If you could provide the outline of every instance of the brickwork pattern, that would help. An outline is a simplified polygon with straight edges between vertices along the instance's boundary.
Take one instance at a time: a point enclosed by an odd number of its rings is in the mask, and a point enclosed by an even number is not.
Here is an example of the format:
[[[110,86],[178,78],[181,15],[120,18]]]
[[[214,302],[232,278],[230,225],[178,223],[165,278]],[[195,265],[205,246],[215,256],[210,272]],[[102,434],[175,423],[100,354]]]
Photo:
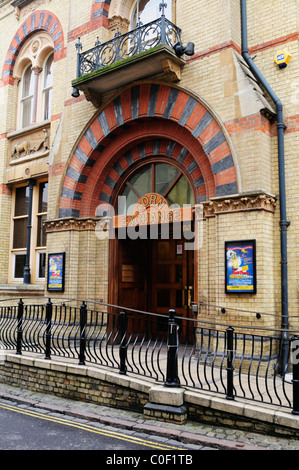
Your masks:
[[[2,234],[0,283],[7,284],[10,231],[11,190],[6,185],[6,174],[9,131],[15,130],[17,85],[13,80],[13,70],[18,51],[27,38],[40,30],[46,31],[53,37],[55,49],[54,80],[51,125],[51,152],[49,158],[49,219],[59,216],[94,215],[95,206],[90,202],[110,201],[120,181],[133,162],[146,158],[160,146],[165,158],[178,159],[194,186],[199,201],[206,197],[229,195],[237,191],[244,193],[265,192],[272,194],[278,199],[275,214],[257,213],[228,214],[214,217],[205,222],[203,247],[198,254],[198,298],[255,310],[263,309],[280,315],[280,259],[277,142],[276,122],[268,120],[259,109],[253,113],[248,111],[257,96],[249,91],[251,78],[240,79],[238,66],[241,51],[240,0],[210,0],[208,5],[199,1],[196,12],[192,0],[176,1],[175,22],[182,30],[183,43],[195,42],[195,56],[187,59],[178,87],[157,84],[154,79],[103,97],[103,106],[99,111],[82,95],[76,99],[71,97],[71,81],[76,75],[76,55],[75,42],[80,34],[84,39],[84,49],[94,46],[97,35],[102,43],[112,36],[107,26],[111,1],[76,0],[71,3],[45,0],[35,11],[22,9],[18,20],[10,4],[0,8],[0,23],[3,34],[3,47],[0,53],[1,78],[0,83],[0,213]],[[299,5],[293,0],[286,5],[279,0],[273,0],[270,5],[259,0],[247,0],[249,53],[256,55],[255,62],[283,103],[287,128],[285,134],[287,214],[291,224],[288,230],[289,313],[291,326],[298,327],[298,285],[299,271],[297,235],[299,229],[297,184],[299,173],[298,157],[299,105],[298,29]],[[47,251],[67,251],[66,295],[89,295],[107,298],[108,268],[109,257],[107,244],[102,244],[90,233],[75,233],[71,231],[48,234]],[[223,242],[227,239],[243,239],[257,237],[259,254],[258,293],[255,297],[224,296]],[[287,68],[279,70],[274,62],[274,54],[286,47],[293,56]],[[87,253],[90,269],[87,274],[80,263]],[[208,124],[201,136],[191,136],[203,123]],[[245,317],[235,316],[228,319],[243,322]],[[169,95],[173,98],[174,107],[170,108]],[[120,146],[128,146],[122,151],[117,148],[117,140]],[[153,119],[159,119],[160,127],[154,125]],[[130,147],[129,136],[135,141]],[[124,124],[129,126],[121,133]],[[24,177],[16,182],[26,182]]]
[[[168,410],[145,411],[145,407],[149,402],[151,385],[147,383],[146,385],[139,380],[130,379],[125,383],[121,384],[114,373],[113,378],[105,376],[105,372],[100,369],[86,374],[79,371],[80,366],[74,368],[73,372],[65,371],[66,365],[56,363],[56,367],[51,368],[48,361],[43,361],[43,366],[34,365],[31,359],[22,358],[22,361],[13,359],[0,364],[0,382],[18,388],[23,388],[30,391],[79,401],[82,403],[86,402],[114,408],[135,411],[148,418],[163,421],[174,422],[181,425],[180,417]],[[293,423],[286,425],[281,423],[282,419],[269,420],[269,410],[263,417],[263,408],[260,413],[253,409],[245,414],[241,403],[235,403],[236,407],[234,410],[234,401],[220,401],[218,397],[214,397],[215,404],[212,396],[198,394],[192,390],[185,394],[185,403],[188,419],[197,422],[213,425],[230,426],[235,429],[239,429],[272,435],[283,435],[298,439],[299,433]]]
[[[144,85],[132,87],[107,105],[93,121],[80,139],[68,166],[62,190],[59,216],[91,216],[91,197],[97,202],[112,202],[112,193],[121,176],[132,164],[148,155],[157,153],[168,158],[172,158],[181,163],[191,178],[195,188],[203,187],[197,192],[198,202],[205,198],[227,194],[234,194],[238,192],[237,180],[234,161],[224,133],[219,124],[210,112],[196,99],[181,90],[161,85]],[[103,171],[104,162],[113,166],[112,172]],[[118,139],[111,143],[110,136],[117,131]],[[128,142],[138,141],[137,147],[128,147]],[[94,193],[94,184],[100,185],[99,194]],[[150,119],[149,124],[143,121],[139,125],[137,119]],[[157,138],[146,147],[145,141],[152,140],[152,135]],[[127,129],[120,135],[120,130],[125,124]],[[159,140],[160,136],[164,137],[164,147]],[[88,186],[88,197],[84,194]],[[116,154],[118,158],[111,159]]]
[[[60,22],[56,16],[46,11],[37,11],[28,17],[20,27],[12,40],[7,53],[5,63],[2,74],[2,80],[4,85],[9,84],[13,85],[13,66],[17,56],[22,46],[33,33],[43,30],[49,32],[54,42],[54,60],[56,61],[65,56],[64,39],[63,31]]]
[[[34,392],[38,392],[90,403],[124,409],[138,411],[142,413],[143,407],[148,402],[148,396],[144,393],[130,390],[117,384],[112,384],[103,380],[95,379],[83,375],[61,372],[44,368],[40,368],[13,363],[9,363],[0,366],[0,381],[11,386],[25,388]]]

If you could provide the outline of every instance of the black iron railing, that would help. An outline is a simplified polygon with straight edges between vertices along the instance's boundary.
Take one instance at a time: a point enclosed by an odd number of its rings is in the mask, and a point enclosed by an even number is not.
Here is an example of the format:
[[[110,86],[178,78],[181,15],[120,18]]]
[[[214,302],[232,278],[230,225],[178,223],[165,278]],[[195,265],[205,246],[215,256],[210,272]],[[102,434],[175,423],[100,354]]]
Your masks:
[[[242,398],[290,408],[294,414],[299,414],[299,331],[288,331],[288,345],[289,363],[293,375],[290,382],[281,372],[282,335],[280,330],[265,330],[263,335],[261,328],[245,327],[208,322],[204,320],[177,317],[175,310],[170,310],[168,316],[122,308],[97,302],[66,299],[35,299],[35,305],[27,297],[26,300],[2,301],[0,309],[0,345],[2,352],[11,351],[21,354],[25,352],[43,354],[46,359],[50,360],[52,356],[76,360],[80,365],[93,364],[118,370],[120,374],[134,374],[158,381],[169,387],[180,386],[222,394],[228,399]]]
[[[82,44],[79,37],[76,45],[77,53],[77,78],[103,68],[127,58],[134,56],[139,53],[147,51],[159,45],[166,44],[172,47],[181,40],[181,30],[163,15],[160,18],[144,25],[139,24],[137,28],[124,34],[117,31],[114,38],[102,44],[97,40],[94,47],[82,53]]]

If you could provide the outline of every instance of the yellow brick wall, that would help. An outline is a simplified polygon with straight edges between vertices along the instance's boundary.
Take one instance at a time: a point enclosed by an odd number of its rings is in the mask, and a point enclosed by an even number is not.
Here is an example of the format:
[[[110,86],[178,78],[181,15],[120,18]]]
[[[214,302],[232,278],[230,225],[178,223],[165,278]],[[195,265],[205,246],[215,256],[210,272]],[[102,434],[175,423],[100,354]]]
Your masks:
[[[50,296],[57,297],[64,296],[77,299],[87,299],[108,302],[108,289],[109,245],[107,240],[100,240],[96,237],[95,230],[87,230],[85,231],[70,230],[66,231],[56,231],[48,233],[47,238],[47,247],[48,253],[65,252],[65,286],[64,293],[59,292],[55,293],[51,292]]]
[[[213,217],[208,217],[204,222],[204,243],[199,255],[199,301],[203,304],[200,308],[201,315],[204,314],[210,320],[229,324],[265,328],[275,327],[280,328],[280,321],[274,315],[280,310],[280,301],[279,264],[275,262],[275,246],[277,242],[277,237],[275,233],[275,218],[273,214],[265,211],[250,211],[225,214],[219,214]],[[225,241],[244,240],[251,238],[256,240],[257,255],[256,260],[257,282],[257,294],[225,294]],[[256,320],[256,313],[265,313],[260,320]],[[221,313],[221,307],[226,309],[225,313]]]
[[[205,221],[205,235],[204,244],[199,254],[199,297],[210,302],[234,306],[238,305],[245,309],[260,310],[280,313],[280,254],[279,203],[274,215],[263,211],[257,212],[219,215]],[[195,43],[196,60],[190,60],[184,68],[179,86],[188,90],[205,102],[225,126],[247,115],[240,98],[243,89],[240,84],[236,61],[237,48],[241,46],[240,31],[240,0],[220,0],[198,1],[195,6],[193,0],[178,0],[176,4],[176,23],[182,30],[183,44],[191,40]],[[54,72],[51,133],[51,145],[55,143],[49,158],[50,168],[60,164],[66,169],[72,150],[90,120],[97,110],[91,103],[85,100],[73,101],[71,95],[71,81],[76,75],[76,57],[75,40],[69,38],[69,33],[86,25],[90,20],[92,0],[65,2],[54,0],[43,0],[42,9],[52,11],[60,20],[64,34],[66,56],[54,64]],[[91,231],[81,232],[72,231],[48,233],[47,252],[65,251],[67,271],[65,295],[108,299],[108,270],[109,256],[107,243],[98,242]],[[277,141],[273,122],[272,134],[263,130],[237,130],[231,133],[230,137],[240,171],[243,192],[265,191],[278,197]],[[294,38],[273,47],[263,47],[255,52],[255,62],[283,103],[285,118],[291,118],[299,113],[299,90],[298,39]],[[225,240],[247,238],[256,237],[262,255],[258,262],[258,294],[254,296],[225,296],[224,291],[223,253]],[[258,0],[248,0],[248,44],[250,48],[273,41],[278,38],[298,33],[299,7],[295,0],[285,3],[278,0],[269,3]],[[288,216],[291,222],[288,232],[289,262],[289,301],[290,315],[296,316],[298,309],[299,252],[297,247],[298,219],[297,215],[298,197],[297,187],[299,168],[297,153],[298,131],[285,133],[287,202]],[[13,7],[6,5],[0,12],[1,42],[0,63],[3,67],[8,48],[14,35],[26,17],[25,9],[17,20]],[[17,85],[0,86],[0,136],[15,129],[16,107],[12,104],[16,102]],[[8,278],[8,258],[10,215],[10,195],[0,195],[0,213],[3,235],[0,251],[1,261],[0,283],[5,284]],[[50,184],[48,218],[57,218],[60,190],[64,172],[50,172]],[[95,30],[83,34],[81,38],[84,50],[93,46],[97,36],[102,43],[109,38],[109,31],[102,26]],[[286,47],[293,56],[287,69],[279,70],[274,62],[274,55],[281,47]],[[0,183],[5,184],[5,173],[7,161],[7,140],[3,137],[0,141]],[[103,102],[107,102],[111,95],[103,96]],[[266,321],[263,316],[259,324]],[[207,313],[212,316],[211,309]],[[226,319],[231,320],[228,313]]]

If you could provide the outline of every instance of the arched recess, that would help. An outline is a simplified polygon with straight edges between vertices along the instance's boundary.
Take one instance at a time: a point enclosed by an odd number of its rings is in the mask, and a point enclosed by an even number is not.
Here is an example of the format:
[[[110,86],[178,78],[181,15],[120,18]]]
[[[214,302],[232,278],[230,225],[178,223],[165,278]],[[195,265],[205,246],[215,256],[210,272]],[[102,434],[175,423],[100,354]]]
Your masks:
[[[87,126],[76,144],[67,164],[62,182],[58,212],[58,217],[83,217],[94,216],[96,208],[100,203],[112,203],[116,188],[124,173],[137,162],[150,156],[169,158],[176,161],[188,176],[195,192],[195,201],[200,202],[216,196],[225,196],[239,193],[239,187],[235,160],[223,126],[219,123],[212,111],[201,101],[178,87],[157,83],[140,83],[129,87],[113,99],[98,112]]]
[[[14,67],[16,60],[21,49],[26,40],[38,31],[47,31],[50,35],[54,44],[54,61],[61,59],[65,54],[63,30],[59,19],[52,12],[41,10],[43,11],[36,11],[29,16],[18,29],[11,42],[7,53],[2,73],[2,81],[4,86],[8,84],[13,85]]]
[[[46,31],[42,31],[37,34],[32,35],[30,40],[26,41],[26,42],[20,51],[17,57],[14,65],[14,69],[13,76],[18,79],[20,79],[25,66],[30,61],[33,69],[42,69],[43,62],[48,54],[53,51],[54,47],[52,38]]]
[[[137,0],[112,0],[109,7],[108,18],[109,29],[114,32],[117,28],[122,34],[126,32],[130,29],[134,29],[137,25],[132,24],[132,13]],[[169,0],[169,2],[165,3],[166,11],[166,15],[171,22],[173,19],[172,14],[174,7],[173,0]],[[149,22],[153,20],[152,18],[144,22]],[[167,15],[168,11],[170,16]],[[144,23],[143,19],[141,20]]]
[[[134,2],[134,0],[111,0],[109,12],[109,17],[113,17],[116,16],[124,18],[128,20],[129,20],[131,8]]]

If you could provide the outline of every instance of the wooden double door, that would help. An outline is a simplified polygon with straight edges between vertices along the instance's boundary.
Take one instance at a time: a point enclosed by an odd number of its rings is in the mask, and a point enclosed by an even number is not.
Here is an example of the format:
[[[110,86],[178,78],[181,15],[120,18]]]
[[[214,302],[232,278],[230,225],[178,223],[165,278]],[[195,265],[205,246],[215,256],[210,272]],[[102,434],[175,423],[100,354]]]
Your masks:
[[[159,314],[153,321],[153,329],[163,334],[167,332],[168,309],[175,309],[178,317],[191,318],[192,314],[191,304],[194,293],[194,251],[185,250],[185,240],[167,239],[143,240],[139,239],[135,240],[117,240],[117,251],[116,256],[118,285],[117,294],[118,305],[138,310]],[[193,331],[193,322],[177,319],[181,329],[181,336],[183,341],[193,342],[194,338]]]

